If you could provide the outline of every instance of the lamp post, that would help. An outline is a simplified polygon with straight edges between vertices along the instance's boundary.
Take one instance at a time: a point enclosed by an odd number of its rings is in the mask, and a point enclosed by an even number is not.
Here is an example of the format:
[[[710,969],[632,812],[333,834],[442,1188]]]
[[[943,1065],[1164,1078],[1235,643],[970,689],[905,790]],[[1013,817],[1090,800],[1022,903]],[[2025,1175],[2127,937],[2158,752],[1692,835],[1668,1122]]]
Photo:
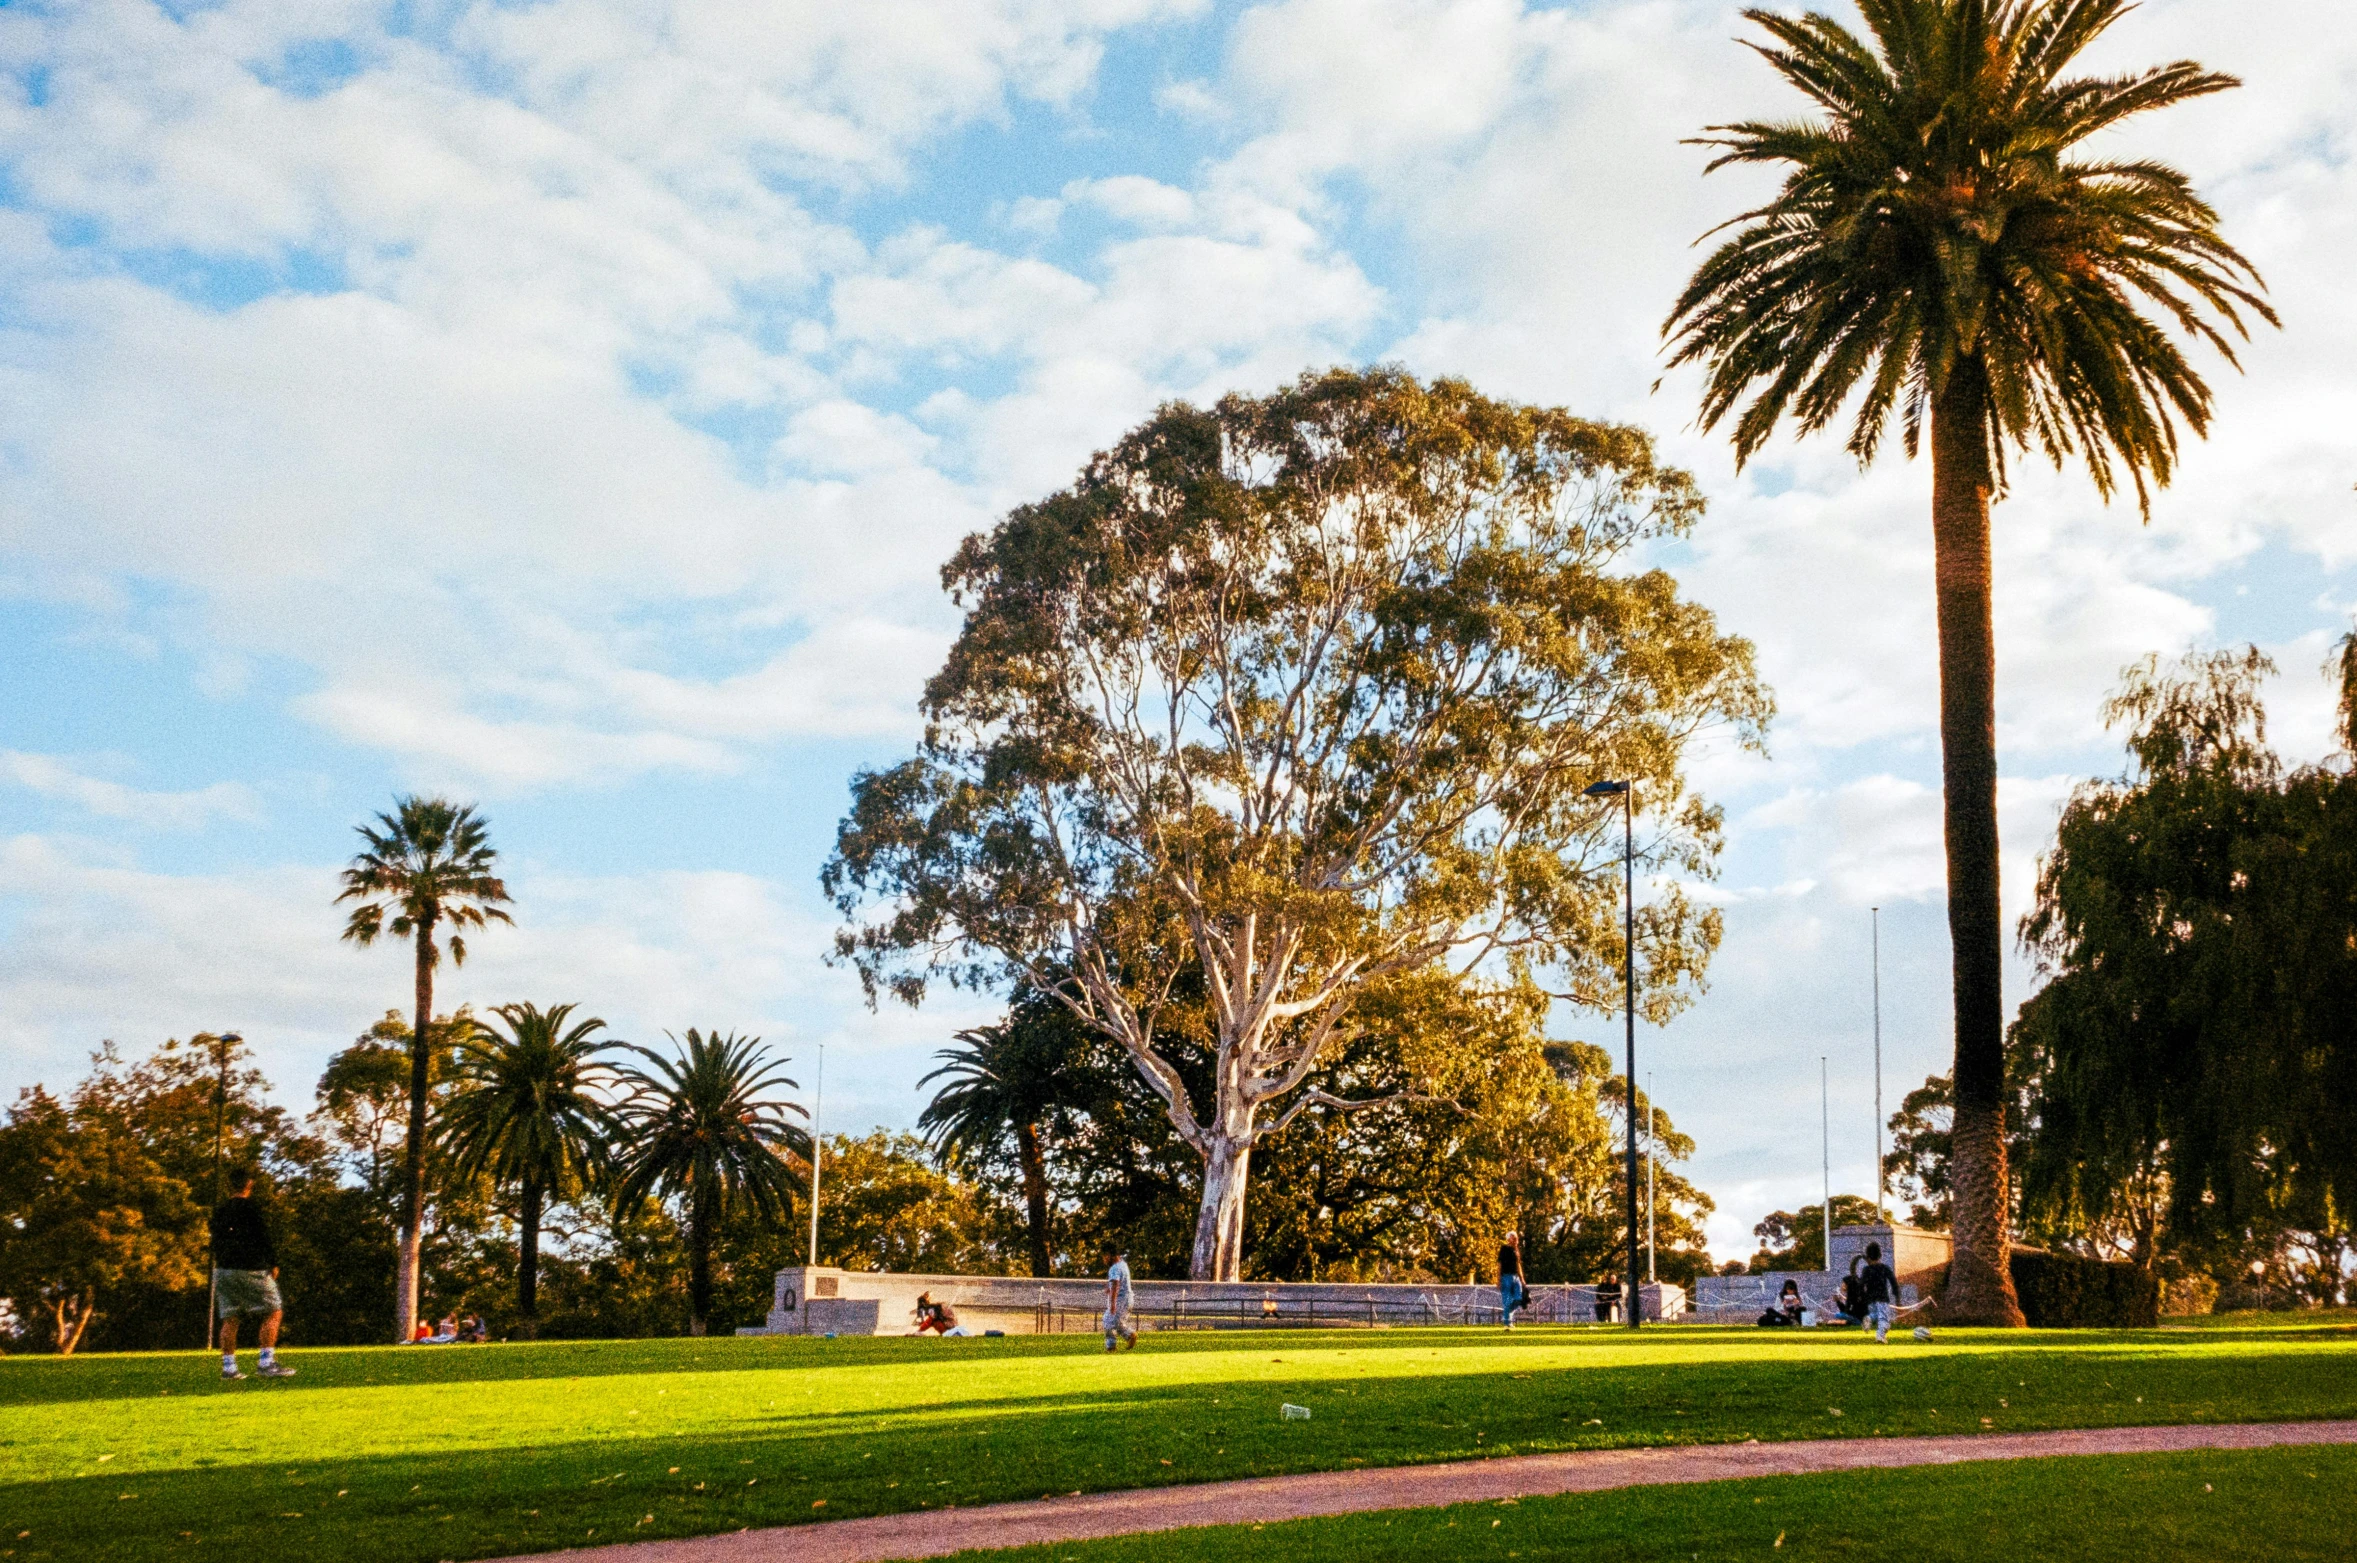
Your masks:
[[[1633,857],[1633,782],[1625,780],[1595,782],[1583,790],[1590,797],[1621,796],[1624,806],[1624,1008],[1626,1023],[1627,1168],[1626,1172],[1628,1253],[1623,1293],[1630,1328],[1642,1327],[1642,1296],[1636,1278],[1639,1272],[1637,1091],[1635,1085]]]
[[[216,1035],[213,1039],[216,1067],[216,1131],[213,1164],[212,1208],[217,1210],[223,1198],[226,1087],[229,1045],[242,1042],[242,1034],[230,1032]],[[209,1277],[207,1315],[207,1351],[213,1347],[215,1337],[217,1298],[217,1266],[208,1264]]]

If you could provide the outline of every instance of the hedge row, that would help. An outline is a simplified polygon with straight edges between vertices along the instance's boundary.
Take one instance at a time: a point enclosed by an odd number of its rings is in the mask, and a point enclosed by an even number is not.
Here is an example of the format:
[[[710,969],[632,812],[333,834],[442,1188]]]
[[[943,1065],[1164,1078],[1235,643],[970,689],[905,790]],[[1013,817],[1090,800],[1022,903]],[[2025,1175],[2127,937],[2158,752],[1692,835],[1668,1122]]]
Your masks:
[[[2104,1261],[2017,1247],[2010,1254],[2010,1269],[2018,1300],[2029,1326],[2047,1328],[2150,1328],[2158,1323],[2162,1287],[2158,1277],[2128,1263]]]

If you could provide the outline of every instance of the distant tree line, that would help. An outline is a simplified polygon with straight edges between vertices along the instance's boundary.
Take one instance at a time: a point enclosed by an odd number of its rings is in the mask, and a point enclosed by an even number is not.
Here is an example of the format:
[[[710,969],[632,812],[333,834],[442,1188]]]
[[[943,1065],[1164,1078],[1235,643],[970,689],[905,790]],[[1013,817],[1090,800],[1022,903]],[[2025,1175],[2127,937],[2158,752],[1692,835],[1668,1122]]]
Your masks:
[[[132,1060],[108,1043],[81,1082],[60,1096],[37,1086],[22,1092],[0,1127],[0,1342],[12,1351],[195,1349],[207,1341],[207,1210],[212,1200],[217,1103],[227,1162],[258,1168],[258,1192],[279,1241],[290,1343],[380,1343],[398,1262],[410,1028],[396,1012],[333,1057],[317,1085],[314,1111],[300,1118],[275,1103],[245,1044],[200,1035]],[[536,1206],[517,1160],[482,1155],[482,1030],[469,1012],[438,1018],[429,1035],[429,1120],[449,1129],[427,1145],[420,1296],[428,1316],[480,1314],[497,1338],[657,1336],[762,1323],[776,1271],[804,1260],[800,1195],[807,1145],[776,1159],[789,1181],[766,1212],[747,1197],[703,1218],[704,1302],[697,1304],[697,1232],[686,1189],[618,1203],[586,1155],[553,1164]],[[991,1195],[938,1169],[922,1140],[880,1133],[827,1138],[822,1260],[855,1268],[984,1271],[1014,1269],[1020,1230]],[[657,1173],[663,1164],[621,1140],[617,1164]]]

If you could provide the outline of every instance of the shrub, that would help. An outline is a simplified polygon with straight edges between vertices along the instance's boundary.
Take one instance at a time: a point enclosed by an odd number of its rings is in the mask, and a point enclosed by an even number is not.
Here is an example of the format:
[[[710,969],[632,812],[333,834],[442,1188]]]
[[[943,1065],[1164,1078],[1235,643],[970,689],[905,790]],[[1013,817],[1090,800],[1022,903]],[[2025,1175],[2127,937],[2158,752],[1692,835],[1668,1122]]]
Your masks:
[[[2010,1272],[2027,1323],[2038,1328],[2150,1328],[2158,1323],[2161,1295],[2159,1278],[2129,1263],[2105,1261],[2018,1247],[2011,1252]]]

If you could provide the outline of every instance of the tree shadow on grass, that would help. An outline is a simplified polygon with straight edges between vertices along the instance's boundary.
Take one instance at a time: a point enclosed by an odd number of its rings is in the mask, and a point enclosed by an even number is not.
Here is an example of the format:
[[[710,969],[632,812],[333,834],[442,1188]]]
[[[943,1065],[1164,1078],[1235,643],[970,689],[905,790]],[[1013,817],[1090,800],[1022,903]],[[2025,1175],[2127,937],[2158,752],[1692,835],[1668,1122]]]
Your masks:
[[[1095,1336],[1056,1335],[961,1341],[918,1340],[910,1337],[757,1337],[500,1344],[493,1347],[289,1347],[302,1375],[297,1390],[782,1371],[806,1372],[908,1366],[929,1361],[1020,1363],[1098,1354]],[[1149,1334],[1149,1350],[1157,1356],[1292,1351],[1403,1354],[1477,1346],[1508,1352],[1578,1346],[1607,1359],[1618,1352],[1721,1348],[1739,1342],[1765,1360],[1827,1361],[1822,1353],[1858,1343],[1858,1334],[1680,1326],[1645,1330],[1541,1327],[1506,1337],[1494,1329],[1308,1330],[1189,1330]],[[0,1406],[250,1392],[250,1387],[220,1382],[208,1351],[13,1358],[0,1361]],[[2275,1341],[2298,1345],[2357,1336],[2357,1324],[2290,1323],[2133,1331],[1940,1331],[1942,1345],[2003,1354],[2082,1351],[2091,1346],[2132,1346],[2162,1351]]]
[[[1587,1447],[1902,1433],[1975,1434],[1986,1415],[1997,1430],[2346,1415],[2357,1380],[2357,1354],[2051,1356],[2030,1376],[2021,1357],[1984,1353],[1784,1357],[1733,1364],[1658,1363],[1433,1377],[1304,1374],[1168,1384],[1095,1383],[1066,1393],[875,1410],[765,1410],[732,1427],[674,1432],[638,1425],[623,1435],[504,1447],[488,1422],[479,1448],[339,1458],[306,1441],[298,1394],[284,1397],[286,1458],[189,1469],[81,1475],[0,1485],[0,1527],[20,1558],[158,1558],[182,1549],[254,1563],[475,1558],[595,1542],[674,1536],[1109,1489]],[[1310,1422],[1280,1420],[1285,1400],[1312,1407]]]

